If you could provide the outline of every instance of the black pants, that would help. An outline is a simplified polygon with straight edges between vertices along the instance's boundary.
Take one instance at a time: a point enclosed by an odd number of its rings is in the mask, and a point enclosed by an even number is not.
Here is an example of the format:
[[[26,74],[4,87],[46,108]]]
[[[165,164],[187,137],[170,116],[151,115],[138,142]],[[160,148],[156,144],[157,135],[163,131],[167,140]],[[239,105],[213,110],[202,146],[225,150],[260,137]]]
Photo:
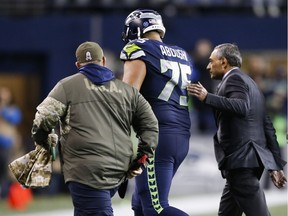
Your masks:
[[[75,182],[69,182],[68,185],[72,198],[74,209],[74,216],[113,216],[113,211],[112,206],[111,199],[117,191],[118,188],[108,189],[95,189],[87,185]]]
[[[221,216],[241,216],[244,211],[246,216],[270,216],[265,197],[263,190],[260,185],[259,180],[261,176],[263,169],[259,168],[243,168],[239,169],[230,170],[225,172],[226,180],[226,184],[223,191],[220,203],[218,215]]]

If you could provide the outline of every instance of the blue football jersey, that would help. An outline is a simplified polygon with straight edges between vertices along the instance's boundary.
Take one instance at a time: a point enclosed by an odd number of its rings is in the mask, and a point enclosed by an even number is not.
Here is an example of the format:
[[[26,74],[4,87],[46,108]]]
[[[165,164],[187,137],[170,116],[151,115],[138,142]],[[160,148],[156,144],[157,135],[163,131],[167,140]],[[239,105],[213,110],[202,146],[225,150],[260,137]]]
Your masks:
[[[139,59],[145,62],[146,66],[146,75],[140,90],[141,93],[150,104],[159,122],[159,127],[162,132],[166,132],[189,133],[190,127],[190,121],[188,109],[188,94],[186,89],[187,85],[191,80],[192,72],[192,62],[185,50],[177,46],[170,46],[156,40],[142,39],[139,39],[132,41],[125,46],[121,52],[120,59],[124,61]]]

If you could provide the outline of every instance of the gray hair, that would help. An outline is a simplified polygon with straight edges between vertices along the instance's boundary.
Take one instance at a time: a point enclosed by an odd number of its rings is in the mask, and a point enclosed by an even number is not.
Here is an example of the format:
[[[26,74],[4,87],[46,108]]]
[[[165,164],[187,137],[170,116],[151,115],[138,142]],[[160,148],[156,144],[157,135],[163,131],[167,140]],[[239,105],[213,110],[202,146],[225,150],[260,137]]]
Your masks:
[[[217,55],[219,59],[223,57],[225,57],[227,60],[229,65],[231,66],[235,66],[240,68],[242,64],[242,59],[238,46],[235,44],[227,43],[223,43],[225,44],[221,44],[215,47],[214,50],[217,50]]]

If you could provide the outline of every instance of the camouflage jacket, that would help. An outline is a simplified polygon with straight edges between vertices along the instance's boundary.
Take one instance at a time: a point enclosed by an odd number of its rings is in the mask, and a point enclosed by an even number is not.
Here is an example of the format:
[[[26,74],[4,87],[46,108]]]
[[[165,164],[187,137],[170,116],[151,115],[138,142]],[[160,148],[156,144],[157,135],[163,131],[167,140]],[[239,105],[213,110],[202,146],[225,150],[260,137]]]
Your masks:
[[[46,98],[37,108],[37,112],[33,124],[32,135],[35,142],[42,145],[46,145],[47,135],[60,122],[60,153],[61,168],[64,176],[65,182],[73,181],[88,185],[94,188],[101,189],[110,189],[118,186],[124,181],[130,164],[134,157],[133,146],[131,139],[131,125],[141,141],[138,146],[137,154],[145,154],[149,157],[153,157],[158,140],[158,122],[149,104],[139,92],[134,88],[117,79],[112,80],[99,85],[92,83],[87,77],[80,73],[78,73],[59,81]]]

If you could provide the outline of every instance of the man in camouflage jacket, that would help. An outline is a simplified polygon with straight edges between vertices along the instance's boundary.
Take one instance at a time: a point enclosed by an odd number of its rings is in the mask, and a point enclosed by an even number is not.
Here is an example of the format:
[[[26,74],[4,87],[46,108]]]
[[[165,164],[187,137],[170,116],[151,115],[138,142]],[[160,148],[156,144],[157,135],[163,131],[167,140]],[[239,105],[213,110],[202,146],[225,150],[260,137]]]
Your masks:
[[[60,121],[60,155],[63,174],[71,194],[74,207],[74,215],[113,215],[111,199],[121,184],[128,177],[133,177],[140,174],[146,159],[154,156],[154,152],[158,139],[158,123],[148,103],[136,89],[115,78],[113,72],[105,67],[106,59],[100,46],[93,42],[84,42],[77,48],[76,53],[78,73],[60,80],[47,97],[37,108],[37,112],[33,121],[32,136],[36,143],[47,148],[47,137]],[[131,141],[131,125],[139,139],[138,149],[136,159],[133,160],[133,145]]]

